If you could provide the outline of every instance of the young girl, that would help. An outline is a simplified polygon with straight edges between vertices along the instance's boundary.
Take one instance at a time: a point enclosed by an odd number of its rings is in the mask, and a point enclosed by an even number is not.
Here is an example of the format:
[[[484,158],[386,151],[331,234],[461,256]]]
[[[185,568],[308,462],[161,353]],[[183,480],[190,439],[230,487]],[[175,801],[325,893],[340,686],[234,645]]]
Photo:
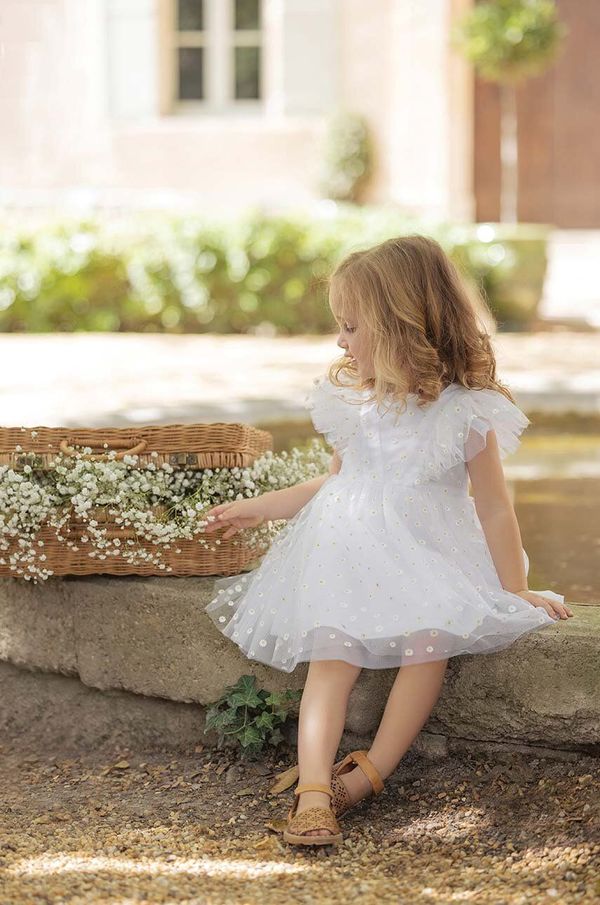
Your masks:
[[[298,742],[299,779],[283,839],[296,844],[332,844],[342,839],[337,817],[370,793],[378,793],[426,722],[440,692],[450,656],[495,652],[507,647],[521,636],[574,615],[560,594],[527,589],[528,564],[500,460],[517,449],[521,432],[530,422],[498,380],[489,336],[478,324],[477,315],[453,265],[436,242],[420,235],[392,239],[343,259],[330,278],[329,305],[341,328],[337,342],[345,353],[314,386],[306,401],[315,427],[335,449],[328,474],[289,488],[213,507],[207,514],[210,531],[226,525],[223,539],[267,519],[289,519],[255,571],[217,580],[218,593],[206,609],[218,628],[251,658],[288,672],[302,661],[310,661],[299,713]],[[353,752],[334,767],[350,693],[362,668],[379,669],[400,667],[370,750]]]

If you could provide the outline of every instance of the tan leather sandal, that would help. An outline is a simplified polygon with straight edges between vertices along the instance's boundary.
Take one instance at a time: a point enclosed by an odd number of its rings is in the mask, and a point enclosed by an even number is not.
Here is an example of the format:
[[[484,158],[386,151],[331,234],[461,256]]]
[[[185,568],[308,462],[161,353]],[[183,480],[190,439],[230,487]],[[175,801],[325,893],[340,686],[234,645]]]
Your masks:
[[[356,803],[351,803],[346,786],[339,777],[359,767],[369,781],[372,788],[371,795],[379,795],[384,788],[384,783],[378,771],[368,757],[365,750],[357,750],[349,754],[338,764],[334,766],[331,785],[334,795],[332,806],[333,811],[336,817],[342,816],[353,807],[361,803],[365,798],[360,798]]]
[[[378,794],[384,789],[384,784],[379,773],[368,757],[365,750],[351,752],[341,761],[335,764],[332,773],[331,788],[334,794],[332,804],[332,811],[337,818],[365,799],[363,797],[351,805],[346,786],[338,777],[350,771],[358,766],[369,780],[371,784],[373,794]],[[271,789],[271,794],[277,794],[290,788],[299,778],[299,768],[297,764],[277,775],[277,781]]]
[[[327,785],[315,783],[309,784],[305,783],[297,786],[294,792],[295,799],[289,812],[287,826],[283,833],[284,841],[291,844],[304,845],[337,845],[343,841],[343,836],[335,816],[331,808],[311,807],[304,810],[300,814],[296,814],[300,794],[307,791],[318,791],[329,795],[332,800],[335,795]],[[331,834],[323,835],[313,835],[308,831],[321,830],[329,830]]]

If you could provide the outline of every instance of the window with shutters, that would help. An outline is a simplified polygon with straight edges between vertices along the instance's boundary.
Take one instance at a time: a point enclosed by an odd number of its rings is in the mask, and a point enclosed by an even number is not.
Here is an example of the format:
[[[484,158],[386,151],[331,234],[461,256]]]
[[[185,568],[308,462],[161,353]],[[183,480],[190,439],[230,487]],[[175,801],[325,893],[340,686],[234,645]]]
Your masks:
[[[168,85],[168,107],[170,112],[213,113],[261,109],[263,97],[262,71],[263,67],[262,0],[167,0],[168,6],[165,25],[168,37],[164,60]]]

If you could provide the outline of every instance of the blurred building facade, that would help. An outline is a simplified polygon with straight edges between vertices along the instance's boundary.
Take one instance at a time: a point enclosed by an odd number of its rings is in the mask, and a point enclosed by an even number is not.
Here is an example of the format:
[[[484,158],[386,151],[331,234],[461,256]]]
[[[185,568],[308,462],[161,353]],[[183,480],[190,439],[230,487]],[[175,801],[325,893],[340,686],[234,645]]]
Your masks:
[[[277,208],[306,203],[317,197],[322,141],[330,114],[343,110],[366,116],[374,144],[375,169],[364,200],[396,203],[411,212],[434,218],[495,219],[498,187],[497,104],[494,86],[481,86],[450,46],[451,22],[471,5],[471,0],[241,0],[2,0],[0,7],[0,118],[0,203],[19,206],[76,203],[123,206],[187,204],[206,210],[230,210],[254,204]],[[543,171],[527,201],[526,218],[556,221],[561,226],[600,226],[597,174],[587,164],[572,175],[563,160],[570,152],[558,121],[549,116],[559,94],[564,115],[572,115],[568,96],[584,87],[587,93],[579,106],[577,123],[590,121],[600,88],[593,84],[591,64],[574,63],[571,49],[552,74],[533,81],[534,102],[520,96],[529,135],[523,173]],[[585,47],[600,36],[598,0],[561,0],[562,12],[584,30]],[[559,181],[556,198],[569,198],[569,184],[575,185],[580,203],[548,205],[545,190]],[[535,137],[539,110],[545,118],[542,147]],[[600,129],[594,129],[592,143],[600,140]],[[577,18],[585,8],[587,26]]]

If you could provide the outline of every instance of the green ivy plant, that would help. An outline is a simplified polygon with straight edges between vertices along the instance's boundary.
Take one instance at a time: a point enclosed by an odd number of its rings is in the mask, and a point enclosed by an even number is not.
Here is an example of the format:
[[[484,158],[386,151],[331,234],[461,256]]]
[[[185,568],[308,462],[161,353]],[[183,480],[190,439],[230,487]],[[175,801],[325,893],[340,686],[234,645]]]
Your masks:
[[[301,692],[296,690],[287,690],[281,693],[257,689],[255,675],[242,675],[235,685],[228,686],[221,697],[207,708],[204,733],[214,730],[218,733],[217,748],[221,748],[229,741],[236,742],[242,747],[242,757],[258,755],[267,743],[276,746],[284,739],[279,727],[286,722],[290,709],[301,697]]]

